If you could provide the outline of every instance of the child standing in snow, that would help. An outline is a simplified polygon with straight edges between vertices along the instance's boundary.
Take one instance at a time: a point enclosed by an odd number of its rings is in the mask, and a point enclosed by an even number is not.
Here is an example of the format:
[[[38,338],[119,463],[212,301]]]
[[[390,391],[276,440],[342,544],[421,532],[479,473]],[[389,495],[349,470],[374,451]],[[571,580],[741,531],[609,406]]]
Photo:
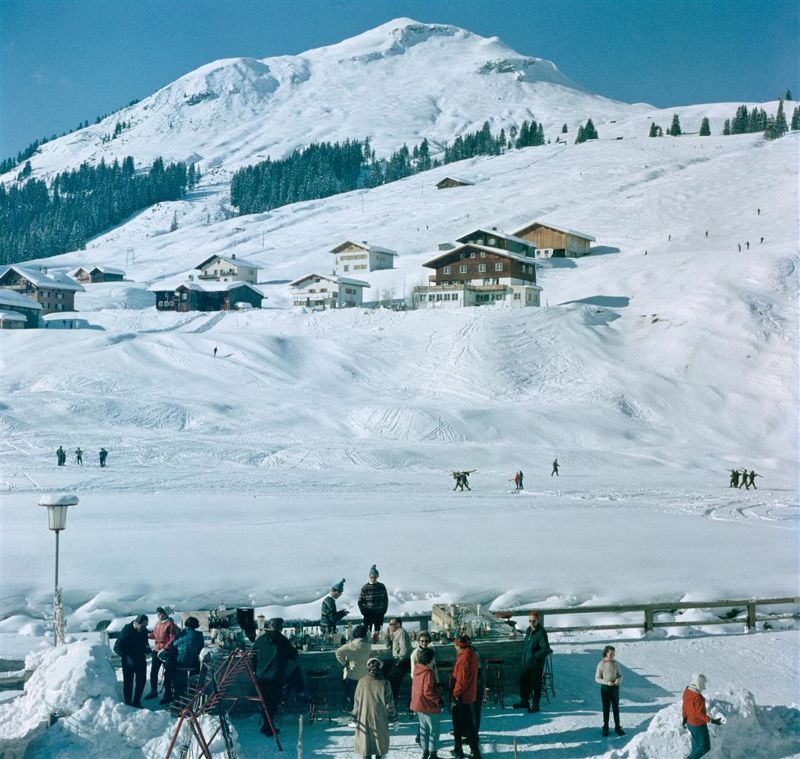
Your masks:
[[[603,657],[596,668],[595,680],[600,686],[603,716],[602,736],[609,736],[609,712],[613,710],[613,717],[615,725],[615,731],[618,736],[626,734],[620,725],[619,708],[619,686],[622,680],[622,675],[619,663],[615,659],[615,646],[608,645],[603,648]]]

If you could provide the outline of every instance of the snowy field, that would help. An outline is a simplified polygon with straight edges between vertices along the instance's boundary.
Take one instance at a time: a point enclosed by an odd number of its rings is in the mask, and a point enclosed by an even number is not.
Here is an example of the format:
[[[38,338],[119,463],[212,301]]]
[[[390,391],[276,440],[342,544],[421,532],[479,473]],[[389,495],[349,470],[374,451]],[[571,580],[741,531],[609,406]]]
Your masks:
[[[495,609],[798,595],[798,133],[768,144],[758,135],[647,139],[649,118],[667,127],[672,112],[605,102],[599,142],[551,145],[453,164],[394,184],[226,220],[224,170],[181,202],[159,204],[74,252],[46,261],[48,268],[69,271],[88,263],[126,268],[128,282],[90,286],[78,296],[74,330],[52,318],[48,329],[0,333],[0,659],[46,651],[45,620],[52,603],[53,539],[37,501],[43,492],[73,492],[80,497],[61,539],[61,575],[70,637],[77,641],[105,619],[117,630],[131,615],[168,604],[184,609],[251,604],[267,615],[314,618],[332,581],[348,578],[340,606],[353,608],[370,564],[377,563],[390,594],[391,613],[428,611],[435,601],[472,601]],[[693,671],[704,671],[726,725],[715,730],[713,756],[773,759],[798,755],[798,641],[795,629],[744,635],[740,626],[706,628],[698,627],[580,639],[554,636],[560,697],[536,719],[509,712],[486,713],[486,755],[510,755],[515,738],[523,756],[676,758],[686,751],[674,705]],[[402,296],[426,280],[437,245],[481,225],[512,231],[537,217],[596,236],[592,256],[541,262],[542,309],[391,312],[359,309],[321,313],[292,312],[287,282],[304,273],[331,271],[330,248],[350,237],[399,250],[396,270],[370,273],[367,299]],[[27,695],[0,706],[0,731],[55,693],[71,716],[37,739],[33,756],[115,756],[163,756],[169,724],[164,714],[134,713],[122,704],[103,654],[80,641],[69,648],[72,664],[49,662]],[[215,252],[258,261],[266,308],[244,313],[157,314],[148,285],[185,272]],[[628,737],[610,744],[600,739],[593,669],[604,641],[615,640],[626,674],[622,706]],[[350,730],[316,727],[305,745],[316,756],[349,756]],[[716,134],[737,103],[679,107],[684,129],[693,133],[706,114]],[[34,169],[47,174],[69,153],[70,138],[49,144]],[[243,757],[262,754],[257,725],[236,724]],[[411,726],[400,724],[391,755],[417,756]],[[755,469],[757,490],[727,488],[731,468]],[[475,469],[470,493],[452,492],[453,469]],[[433,184],[450,173],[475,182],[472,187],[436,192]],[[546,110],[547,124],[565,122],[568,100]],[[53,684],[66,671],[75,685],[68,695]],[[521,468],[526,491],[515,495],[511,478]],[[54,464],[59,444],[70,454],[66,468]],[[100,446],[110,450],[107,469],[96,465]],[[190,154],[189,141],[172,146],[175,158]],[[84,467],[75,466],[72,450],[86,450]],[[550,461],[558,457],[561,476],[550,477]],[[166,233],[177,211],[180,229]],[[284,743],[293,751],[291,724]]]

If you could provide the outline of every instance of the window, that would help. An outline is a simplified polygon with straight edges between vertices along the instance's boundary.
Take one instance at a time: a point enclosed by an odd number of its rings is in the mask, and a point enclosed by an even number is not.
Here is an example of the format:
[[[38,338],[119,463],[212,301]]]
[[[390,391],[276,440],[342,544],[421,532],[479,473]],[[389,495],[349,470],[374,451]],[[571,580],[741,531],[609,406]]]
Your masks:
[[[422,302],[426,301],[427,299],[427,295],[423,294],[420,294],[419,297],[419,301]]]
[[[501,262],[497,262],[499,263],[495,263],[495,271],[500,272],[498,271],[503,271],[503,263]]]
[[[56,296],[56,297],[58,300],[62,300],[64,296],[62,291],[57,291]]]
[[[519,293],[514,293],[514,300],[520,300],[521,298],[521,294]]]
[[[443,271],[444,271],[445,274],[451,274],[451,266],[445,266]]]
[[[470,258],[472,259],[476,258],[476,252],[474,251],[473,250],[470,254]]]
[[[480,251],[480,256],[481,258],[485,258],[486,256],[486,252],[484,251]]]
[[[442,294],[440,293],[438,294],[436,294],[436,299],[437,301],[441,301],[442,299]]]
[[[486,272],[486,264],[482,263],[478,266],[479,273],[480,272]]]
[[[460,265],[459,269],[460,273],[467,273],[468,268],[467,265]]]

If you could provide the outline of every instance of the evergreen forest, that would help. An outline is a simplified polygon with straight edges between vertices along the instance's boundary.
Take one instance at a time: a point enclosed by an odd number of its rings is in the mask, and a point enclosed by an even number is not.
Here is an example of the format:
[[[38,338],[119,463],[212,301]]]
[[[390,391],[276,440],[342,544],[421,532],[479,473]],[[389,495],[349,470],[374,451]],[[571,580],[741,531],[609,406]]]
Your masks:
[[[116,160],[111,166],[102,161],[96,167],[84,162],[77,170],[62,172],[54,178],[50,187],[44,181],[32,178],[7,186],[0,185],[0,264],[9,264],[31,259],[42,258],[85,247],[86,242],[93,236],[116,225],[135,212],[161,201],[180,199],[198,180],[199,174],[192,165],[188,171],[184,163],[164,164],[163,159],[156,159],[149,170],[136,172],[132,156],[128,156],[120,163]],[[30,164],[26,163],[20,174],[27,177],[30,173]]]

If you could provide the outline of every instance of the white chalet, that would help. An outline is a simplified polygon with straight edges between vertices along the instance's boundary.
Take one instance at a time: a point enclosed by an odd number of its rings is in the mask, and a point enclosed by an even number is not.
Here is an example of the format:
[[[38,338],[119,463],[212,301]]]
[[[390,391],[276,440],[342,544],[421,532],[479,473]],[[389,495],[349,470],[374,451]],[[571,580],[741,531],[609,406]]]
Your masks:
[[[289,283],[293,291],[293,306],[298,307],[321,308],[339,308],[359,306],[363,303],[363,290],[370,287],[369,283],[364,281],[341,276],[329,276],[312,273],[299,278]]]
[[[237,258],[234,253],[230,256],[214,255],[199,264],[196,268],[199,272],[198,279],[203,280],[216,280],[222,282],[240,281],[256,285],[259,268],[257,264],[246,260]]]
[[[365,272],[383,269],[394,269],[394,257],[398,255],[396,251],[376,245],[370,244],[365,241],[359,243],[347,240],[329,251],[335,255],[334,274],[346,274],[350,272]]]

